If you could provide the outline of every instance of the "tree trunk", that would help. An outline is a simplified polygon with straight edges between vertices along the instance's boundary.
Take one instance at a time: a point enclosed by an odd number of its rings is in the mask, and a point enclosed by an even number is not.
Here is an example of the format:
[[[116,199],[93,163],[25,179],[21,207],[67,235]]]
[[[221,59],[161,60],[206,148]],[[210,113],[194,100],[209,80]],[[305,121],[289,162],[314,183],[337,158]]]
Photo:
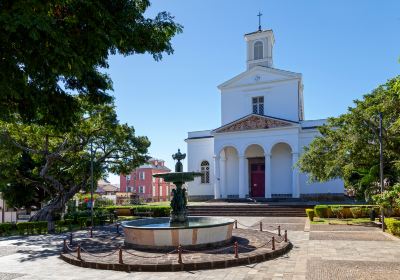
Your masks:
[[[51,233],[55,233],[55,215],[56,213],[60,213],[63,209],[65,205],[66,202],[70,199],[80,190],[80,186],[74,186],[71,190],[65,193],[62,193],[58,195],[48,204],[38,211],[35,215],[30,218],[30,221],[47,221],[48,223],[48,232]]]

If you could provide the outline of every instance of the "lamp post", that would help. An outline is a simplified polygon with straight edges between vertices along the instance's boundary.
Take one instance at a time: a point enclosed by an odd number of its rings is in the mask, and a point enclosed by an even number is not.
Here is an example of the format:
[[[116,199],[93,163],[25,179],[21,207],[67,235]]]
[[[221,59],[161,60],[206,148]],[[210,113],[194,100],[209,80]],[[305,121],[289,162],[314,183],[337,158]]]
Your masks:
[[[90,146],[91,162],[90,170],[91,174],[91,229],[93,229],[94,225],[94,215],[93,211],[94,209],[93,205],[94,203],[93,198],[94,186],[93,169],[93,149],[93,143],[92,141]]]
[[[381,195],[383,196],[384,187],[384,183],[383,176],[384,176],[383,171],[383,150],[382,131],[383,131],[382,120],[383,119],[382,112],[379,112],[379,136],[380,156],[380,187]],[[385,231],[384,216],[384,210],[382,206],[381,211],[382,231]]]

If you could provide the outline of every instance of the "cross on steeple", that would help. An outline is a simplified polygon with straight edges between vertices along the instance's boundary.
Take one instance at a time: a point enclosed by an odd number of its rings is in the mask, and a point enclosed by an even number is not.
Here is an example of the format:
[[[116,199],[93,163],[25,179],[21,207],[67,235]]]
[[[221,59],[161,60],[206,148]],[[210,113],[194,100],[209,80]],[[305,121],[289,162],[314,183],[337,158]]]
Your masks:
[[[259,17],[259,25],[258,30],[261,31],[262,30],[261,27],[261,17],[263,14],[262,15],[260,11],[257,16]]]

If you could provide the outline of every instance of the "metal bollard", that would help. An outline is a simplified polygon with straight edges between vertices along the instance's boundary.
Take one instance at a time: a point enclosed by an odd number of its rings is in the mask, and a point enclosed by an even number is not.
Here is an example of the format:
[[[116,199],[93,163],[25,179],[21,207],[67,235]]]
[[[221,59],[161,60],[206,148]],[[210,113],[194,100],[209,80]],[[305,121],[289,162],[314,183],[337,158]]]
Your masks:
[[[237,226],[237,221],[236,219],[234,223],[235,225],[235,229],[239,228]]]
[[[123,264],[122,248],[122,246],[120,246],[119,251],[119,264]]]
[[[180,244],[178,247],[178,263],[181,264],[182,264],[182,249]]]
[[[278,227],[278,236],[281,236],[281,228],[279,224]]]
[[[275,250],[275,238],[276,237],[272,236],[272,250]]]
[[[70,236],[70,245],[72,245],[73,239],[73,235],[71,231]]]
[[[66,239],[64,239],[63,242],[63,253],[66,253],[67,252],[67,248]]]
[[[93,238],[93,227],[90,227],[90,238]]]
[[[77,258],[78,260],[82,260],[81,257],[81,248],[80,244],[78,244],[77,253]]]
[[[235,258],[236,258],[240,257],[238,255],[238,243],[239,242],[235,241],[234,246],[234,250]]]
[[[119,234],[119,225],[117,222],[116,227],[116,232],[118,236]]]
[[[261,220],[260,223],[260,231],[263,231],[262,222]]]
[[[287,242],[288,242],[287,235],[287,230],[285,230],[284,233],[284,241]]]

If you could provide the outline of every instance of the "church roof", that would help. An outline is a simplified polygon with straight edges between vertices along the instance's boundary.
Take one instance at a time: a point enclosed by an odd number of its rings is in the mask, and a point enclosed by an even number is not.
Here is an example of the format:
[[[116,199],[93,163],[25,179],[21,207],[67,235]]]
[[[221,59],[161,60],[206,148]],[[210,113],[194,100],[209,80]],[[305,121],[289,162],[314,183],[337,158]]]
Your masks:
[[[277,80],[272,80],[269,82],[275,81],[279,81],[296,78],[300,78],[301,80],[302,74],[298,73],[280,69],[258,65],[254,67],[239,74],[225,82],[217,86],[220,89],[234,85],[235,83],[244,78],[247,76],[250,76],[257,73],[261,73],[268,74],[268,73],[273,74],[280,76],[281,77]]]
[[[263,30],[259,30],[245,34],[244,36],[246,36],[260,33],[265,32],[271,32],[274,30],[270,29],[267,29]]]
[[[298,122],[293,121],[274,117],[263,115],[254,114],[250,114],[246,116],[227,124],[213,130],[214,133],[221,133],[230,132],[243,131],[263,129],[294,126],[298,124]]]

